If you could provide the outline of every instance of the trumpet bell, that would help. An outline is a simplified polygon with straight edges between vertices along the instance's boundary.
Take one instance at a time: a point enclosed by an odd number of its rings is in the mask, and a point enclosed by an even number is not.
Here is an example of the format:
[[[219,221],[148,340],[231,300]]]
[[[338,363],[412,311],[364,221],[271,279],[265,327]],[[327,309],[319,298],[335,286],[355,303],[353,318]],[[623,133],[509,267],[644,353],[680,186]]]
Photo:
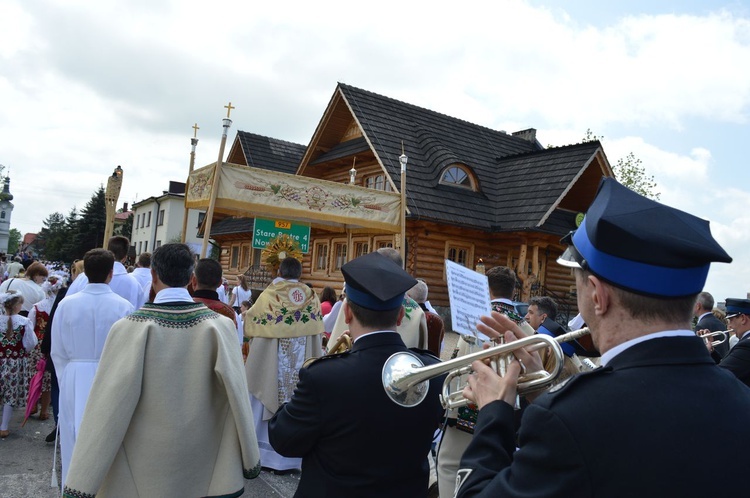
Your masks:
[[[394,380],[405,378],[406,375],[412,372],[417,368],[425,367],[423,361],[414,354],[409,352],[399,352],[390,356],[383,366],[382,377],[383,385],[386,393],[392,401],[401,406],[406,407],[412,407],[417,405],[423,401],[428,394],[429,386],[429,380],[419,380],[405,385],[401,385]]]

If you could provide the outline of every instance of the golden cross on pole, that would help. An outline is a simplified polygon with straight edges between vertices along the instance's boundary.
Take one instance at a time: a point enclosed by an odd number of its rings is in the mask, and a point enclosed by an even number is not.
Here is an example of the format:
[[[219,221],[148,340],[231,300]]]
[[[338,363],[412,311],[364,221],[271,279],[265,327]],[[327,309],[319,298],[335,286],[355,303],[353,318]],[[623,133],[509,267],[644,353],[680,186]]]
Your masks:
[[[197,132],[199,128],[196,122],[192,127],[194,130],[194,138],[198,137],[197,136]]]
[[[231,106],[231,100],[227,106],[224,106],[224,108],[227,108],[227,118],[231,117],[230,116],[231,110],[237,108],[233,106]]]

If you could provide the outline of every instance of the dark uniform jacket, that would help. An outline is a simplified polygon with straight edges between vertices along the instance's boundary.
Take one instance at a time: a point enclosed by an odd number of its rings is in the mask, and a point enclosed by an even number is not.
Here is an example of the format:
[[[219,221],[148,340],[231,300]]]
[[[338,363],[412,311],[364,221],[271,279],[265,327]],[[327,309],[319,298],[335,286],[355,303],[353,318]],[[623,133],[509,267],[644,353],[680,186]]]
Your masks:
[[[404,408],[394,403],[385,393],[382,381],[382,368],[389,356],[399,351],[409,351],[397,333],[388,332],[369,335],[358,339],[350,352],[323,358],[300,370],[297,387],[291,400],[280,409],[269,423],[269,441],[277,452],[288,457],[303,457],[301,477],[295,497],[360,498],[364,497],[407,498],[425,497],[428,489],[428,453],[443,411],[438,398],[444,377],[431,380],[427,398],[416,407]],[[420,351],[418,355],[426,365],[437,363],[439,359]]]
[[[695,327],[696,331],[704,329],[707,329],[712,332],[720,331],[724,331],[727,329],[727,325],[711,313],[709,313],[702,317],[697,323]],[[727,355],[729,351],[729,339],[727,336],[727,340],[722,343],[714,347],[714,350],[717,354],[719,360]],[[721,336],[711,339],[714,340],[718,340],[722,338]]]
[[[729,353],[721,362],[719,366],[731,372],[741,381],[750,387],[750,334],[742,339],[733,347]]]
[[[734,497],[747,495],[746,457],[750,441],[750,426],[747,422],[750,405],[750,389],[725,370],[717,367],[698,337],[670,337],[649,340],[633,346],[613,358],[606,367],[575,376],[556,390],[540,397],[525,411],[520,432],[520,449],[513,453],[512,407],[501,401],[492,402],[480,410],[474,438],[464,454],[458,474],[461,483],[457,497],[640,497]],[[731,437],[718,437],[714,430],[717,421],[732,429]],[[712,469],[717,462],[723,467],[719,477]]]

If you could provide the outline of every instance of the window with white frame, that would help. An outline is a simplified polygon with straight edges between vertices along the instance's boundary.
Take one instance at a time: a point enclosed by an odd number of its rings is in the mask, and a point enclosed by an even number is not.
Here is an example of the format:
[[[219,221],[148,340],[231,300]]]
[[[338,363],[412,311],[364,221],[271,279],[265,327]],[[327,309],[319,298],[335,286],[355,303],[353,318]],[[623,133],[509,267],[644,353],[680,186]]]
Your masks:
[[[334,239],[332,242],[332,271],[338,272],[341,268],[347,261],[347,251],[348,245],[346,240]]]
[[[377,236],[373,238],[373,246],[375,250],[386,247],[394,247],[394,241],[393,236]]]
[[[369,238],[352,238],[352,259],[354,259],[369,253]]]
[[[316,240],[313,249],[313,253],[312,272],[327,272],[328,268],[328,250],[329,248],[327,240]]]
[[[451,241],[446,241],[445,258],[456,263],[468,268],[473,268],[473,256],[474,248],[473,244],[469,244],[461,242]]]
[[[388,191],[392,191],[392,188],[385,175],[381,173],[364,177],[364,186],[368,188],[379,190]]]
[[[157,218],[157,226],[159,226],[163,225],[164,221],[164,218],[165,210],[163,209],[159,211]]]
[[[454,164],[446,168],[443,172],[440,179],[440,184],[456,186],[476,190],[476,188],[472,176],[467,168],[461,165]]]

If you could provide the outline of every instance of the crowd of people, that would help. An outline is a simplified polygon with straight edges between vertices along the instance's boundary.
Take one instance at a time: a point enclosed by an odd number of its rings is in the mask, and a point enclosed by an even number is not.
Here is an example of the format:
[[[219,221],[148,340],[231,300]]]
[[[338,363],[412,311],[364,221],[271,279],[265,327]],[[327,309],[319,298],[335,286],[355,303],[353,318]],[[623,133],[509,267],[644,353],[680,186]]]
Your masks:
[[[231,289],[218,261],[197,258],[185,244],[167,244],[139,256],[133,268],[128,268],[128,240],[118,235],[68,268],[16,260],[2,268],[0,334],[0,394],[3,406],[0,438],[11,437],[11,412],[28,404],[33,377],[37,376],[39,395],[32,408],[44,420],[51,406],[57,427],[46,440],[60,443],[63,496],[241,496],[247,482],[265,469],[279,474],[300,472],[297,497],[670,496],[741,496],[743,454],[750,438],[743,419],[750,405],[750,299],[727,298],[725,311],[718,311],[713,296],[702,289],[711,263],[732,260],[713,238],[707,222],[634,193],[606,178],[579,228],[561,241],[568,248],[558,261],[574,273],[580,314],[566,326],[553,299],[541,295],[530,300],[526,316],[519,316],[514,301],[518,280],[512,269],[499,265],[486,270],[492,315],[482,317],[476,329],[497,342],[509,343],[538,333],[557,338],[572,328],[588,327],[591,339],[561,344],[562,372],[545,390],[518,389],[536,371],[551,370],[549,352],[515,348],[502,373],[472,355],[463,362],[472,369],[454,381],[467,402],[446,411],[441,404],[445,369],[388,396],[385,363],[406,356],[412,365],[439,366],[447,325],[429,304],[427,282],[406,272],[398,251],[385,247],[342,265],[343,290],[339,296],[332,286],[317,291],[304,282],[301,260],[282,258],[275,280],[256,295],[242,274]],[[475,336],[460,336],[452,357],[461,358],[488,347]],[[702,456],[716,450],[722,457],[720,480]],[[733,430],[731,438],[717,436],[712,420]],[[352,346],[338,353],[344,336]]]

